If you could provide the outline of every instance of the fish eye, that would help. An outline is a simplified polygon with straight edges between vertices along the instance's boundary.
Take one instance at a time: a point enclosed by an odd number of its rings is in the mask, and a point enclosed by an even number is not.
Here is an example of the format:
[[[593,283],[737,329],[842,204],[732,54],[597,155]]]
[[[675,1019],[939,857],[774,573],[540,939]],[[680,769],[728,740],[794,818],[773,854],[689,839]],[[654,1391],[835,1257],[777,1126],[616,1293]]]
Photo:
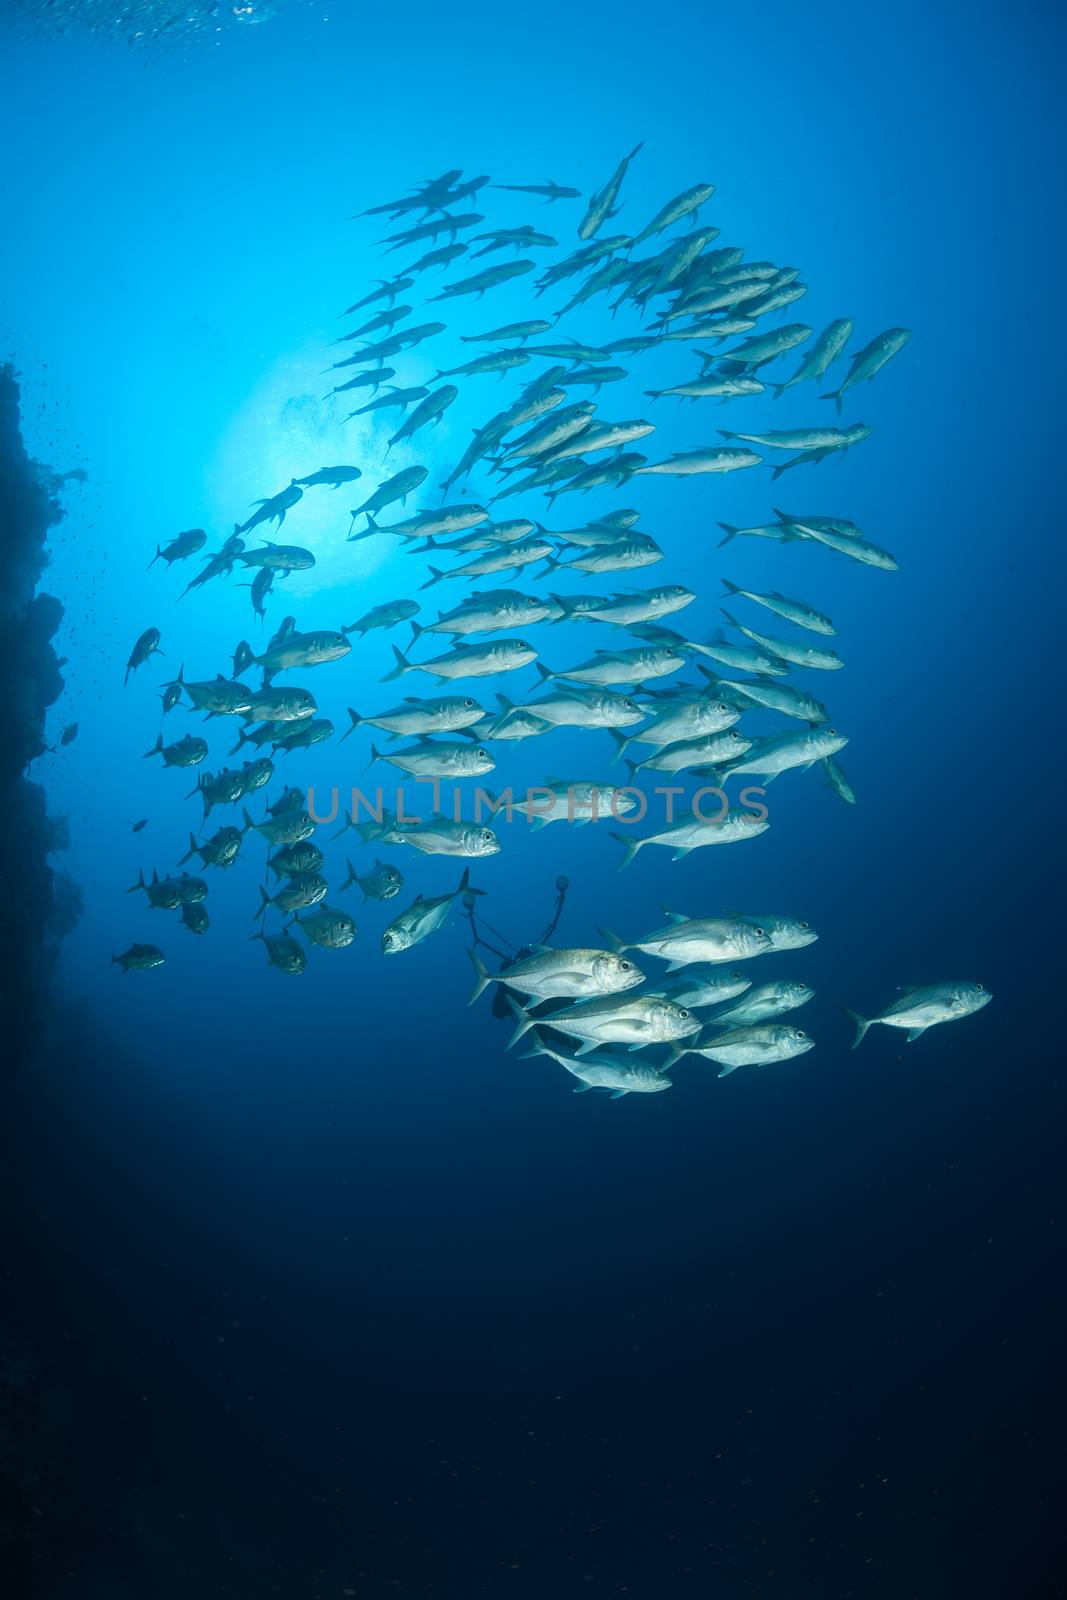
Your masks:
[[[463,703],[464,709],[473,709],[475,706],[475,702],[470,699],[466,699]]]
[[[716,709],[723,714],[728,714],[729,708],[724,704],[726,703],[718,702]]]
[[[758,938],[768,938],[769,936],[766,931],[766,930],[761,927],[755,927],[755,933]]]
[[[484,842],[491,842],[494,836],[491,830],[486,829],[482,831],[481,837]]]
[[[620,970],[625,971],[629,971],[632,967],[632,963],[625,959],[620,960]]]
[[[488,759],[488,755],[484,748],[480,747],[476,753],[478,757],[484,759]]]
[[[799,1030],[794,1030],[794,1038],[797,1040],[804,1040],[806,1036],[803,1031]]]
[[[801,930],[805,931],[809,931],[809,925],[806,921],[801,921],[798,925]]]
[[[837,732],[836,728],[831,728],[827,730],[830,736],[836,736]]]
[[[679,1015],[681,1020],[688,1020],[690,1016],[689,1011],[683,1008],[679,1008]]]
[[[975,988],[976,992],[983,992],[983,985],[980,983],[976,983]]]

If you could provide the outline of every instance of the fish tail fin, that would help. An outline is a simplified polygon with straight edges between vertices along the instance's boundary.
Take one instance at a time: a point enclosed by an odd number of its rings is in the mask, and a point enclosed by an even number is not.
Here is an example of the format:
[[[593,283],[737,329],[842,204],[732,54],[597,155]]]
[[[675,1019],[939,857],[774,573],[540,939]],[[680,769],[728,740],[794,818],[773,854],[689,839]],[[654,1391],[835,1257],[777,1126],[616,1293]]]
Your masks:
[[[721,548],[731,541],[738,534],[739,530],[736,526],[723,522],[719,522],[718,525],[724,532],[725,536],[719,543],[718,548]]]
[[[157,737],[156,743],[149,751],[144,753],[143,758],[146,759],[158,753],[162,752],[163,746],[162,734],[160,733]]]
[[[155,554],[148,565],[148,570],[159,559],[161,558],[162,553],[160,544],[157,542]]]
[[[548,681],[555,678],[556,674],[551,670],[541,661],[534,661],[535,668],[543,681]]]
[[[342,736],[339,742],[343,742],[359,726],[363,719],[352,707],[348,707],[347,711],[351,721],[351,725]]]
[[[624,846],[624,854],[618,870],[622,870],[630,864],[644,841],[640,839],[631,839],[619,833],[614,832],[610,835]]]
[[[424,626],[412,620],[410,624],[412,632],[411,644],[414,644],[425,630]]]
[[[630,738],[615,728],[609,728],[608,731],[616,745],[616,750],[611,759],[613,764],[623,757],[631,742]]]
[[[635,781],[637,773],[640,769],[641,763],[633,760],[627,757],[624,760],[630,776],[631,784]]]
[[[596,925],[598,932],[611,950],[616,954],[624,952],[628,947],[620,937],[611,930],[601,925]]]
[[[261,903],[260,907],[253,915],[253,921],[265,915],[271,904],[271,900],[265,889],[259,885],[259,892],[261,899]]]
[[[840,414],[842,410],[842,391],[839,389],[821,395],[819,399],[828,400],[832,399],[835,403],[837,413]]]
[[[358,874],[350,858],[346,857],[346,866],[349,874],[341,886],[341,890],[344,891],[354,883],[358,883],[359,879]]]
[[[397,646],[393,645],[392,649],[397,663],[396,667],[382,678],[381,682],[393,681],[412,669],[411,664]]]
[[[197,853],[197,847],[194,834],[190,831],[189,838],[189,849],[180,859],[178,864],[183,865]]]
[[[371,743],[371,758],[364,770],[368,770],[370,766],[382,759],[382,755],[373,742]]]
[[[518,1026],[510,1039],[506,1048],[510,1050],[527,1032],[536,1025],[536,1020],[509,994],[508,999],[509,1005],[518,1022]]]
[[[248,808],[242,807],[243,825],[242,832],[246,832],[255,828],[255,825],[247,809]]]
[[[147,888],[144,876],[142,866],[139,870],[139,874],[137,882],[128,888],[126,892],[131,893]]]
[[[477,896],[483,896],[486,891],[472,887],[469,882],[470,874],[469,867],[464,869],[460,882],[455,892],[457,896],[463,894],[469,894]]]
[[[468,952],[476,973],[476,981],[468,1000],[468,1005],[474,1004],[493,980],[491,976],[475,950],[471,948]]]
[[[866,1019],[850,1008],[840,1004],[840,1008],[856,1025],[856,1034],[852,1046],[853,1050],[858,1047],[872,1023],[871,1019]]]
[[[741,593],[740,587],[729,580],[722,576],[721,581],[727,593],[732,595]]]
[[[432,586],[441,581],[445,578],[446,574],[440,570],[428,564],[432,577],[419,586],[421,590]]]
[[[689,1052],[688,1048],[672,1045],[668,1056],[663,1065],[663,1071],[668,1071],[675,1066],[682,1057]]]

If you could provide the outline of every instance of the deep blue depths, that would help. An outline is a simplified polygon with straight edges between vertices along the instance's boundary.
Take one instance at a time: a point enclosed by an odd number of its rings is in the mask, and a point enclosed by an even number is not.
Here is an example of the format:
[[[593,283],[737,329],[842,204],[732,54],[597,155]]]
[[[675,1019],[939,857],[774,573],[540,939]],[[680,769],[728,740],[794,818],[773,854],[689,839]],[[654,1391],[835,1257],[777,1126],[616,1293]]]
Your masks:
[[[16,246],[0,259],[5,344],[22,367],[31,449],[91,476],[57,538],[51,585],[68,606],[69,690],[55,721],[80,720],[80,740],[44,769],[89,906],[66,950],[61,1040],[22,1085],[28,1253],[51,1264],[45,1314],[75,1387],[93,1373],[107,1430],[80,1491],[93,1532],[69,1558],[84,1594],[282,1593],[909,1596],[1059,1591],[1040,1541],[1054,1450],[1046,1387],[1058,1197],[1052,1175],[1056,1050],[1048,1019],[1059,847],[1049,760],[1057,674],[1056,272],[1062,228],[1052,200],[1053,66],[1063,33],[1051,7],[802,11],[774,4],[748,20],[700,7],[368,14],[292,12],[211,52],[151,56],[85,40],[7,49],[0,114]],[[335,316],[376,272],[378,228],[345,217],[452,164],[511,183],[551,178],[590,190],[641,137],[618,227],[632,229],[688,183],[713,180],[719,242],[801,267],[811,293],[788,317],[855,316],[857,341],[897,322],[915,329],[909,349],[846,410],[876,431],[847,461],[789,474],[773,496],[766,471],[681,484],[647,479],[627,495],[668,554],[649,579],[687,581],[702,597],[684,620],[714,626],[720,577],[801,594],[835,617],[846,672],[808,681],[852,738],[842,760],[861,800],[853,810],[797,774],[771,789],[772,831],[744,851],[705,852],[674,866],[649,849],[622,878],[607,830],[512,830],[501,856],[472,870],[491,920],[521,944],[548,921],[557,872],[573,880],[560,937],[586,942],[600,921],[634,934],[658,923],[660,901],[694,914],[729,906],[808,917],[821,941],[764,973],[811,981],[817,1050],[793,1065],[716,1081],[702,1064],[680,1066],[671,1093],[647,1099],[574,1098],[561,1070],[507,1056],[487,1002],[470,1012],[463,925],[392,962],[378,955],[382,908],[363,909],[354,950],[315,957],[298,985],[265,968],[249,933],[257,867],[212,882],[213,932],[202,943],[122,893],[140,867],[173,865],[194,814],[182,775],[149,770],[160,665],[210,675],[254,628],[245,592],[227,584],[173,607],[181,570],[143,572],[156,541],[193,524],[218,533],[296,472],[351,458],[372,477],[385,435],[345,433],[315,399]],[[319,553],[316,585],[292,590],[301,626],[335,626],[417,582],[418,565],[376,543],[341,547],[350,492],[315,491],[284,530]],[[979,977],[997,997],[980,1016],[911,1047],[878,1029],[855,1057],[835,1000],[874,1010],[900,983]],[[773,504],[853,518],[902,562],[890,577],[808,548],[716,547],[716,521],[764,521]],[[810,385],[777,402],[651,410],[670,449],[710,441],[716,428],[830,421]],[[393,702],[380,635],[307,680],[333,719]],[[509,758],[508,776],[607,775],[608,736],[560,733]],[[434,479],[510,390],[477,378],[431,445]],[[607,416],[644,415],[643,389],[690,373],[682,349],[634,363],[635,382],[602,393]],[[533,221],[570,242],[581,210],[496,195],[488,224]],[[367,757],[363,735],[284,772],[289,781],[347,784]],[[535,313],[511,287],[443,318],[467,332]],[[106,957],[136,936],[166,944],[165,972],[120,980]],[[120,688],[129,643],[153,622],[168,655]],[[540,641],[552,666],[608,641],[575,627]],[[453,867],[398,856],[411,892],[450,887]],[[612,336],[599,304],[565,326],[592,341]],[[431,346],[400,369],[409,383],[432,371]],[[563,497],[548,525],[578,522],[577,497]]]

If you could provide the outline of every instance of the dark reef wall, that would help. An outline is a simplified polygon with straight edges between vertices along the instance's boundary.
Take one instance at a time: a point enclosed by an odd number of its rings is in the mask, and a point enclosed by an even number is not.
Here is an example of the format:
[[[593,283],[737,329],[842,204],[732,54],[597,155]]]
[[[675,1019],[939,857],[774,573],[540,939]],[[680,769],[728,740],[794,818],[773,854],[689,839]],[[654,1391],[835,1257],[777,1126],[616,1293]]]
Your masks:
[[[48,560],[46,546],[49,532],[65,515],[57,496],[63,480],[28,458],[20,433],[19,390],[13,368],[0,364],[0,819],[0,892],[4,909],[0,922],[0,1057],[9,1070],[22,1061],[40,1026],[57,940],[70,925],[72,896],[50,867],[48,857],[63,829],[47,813],[43,791],[26,776],[28,766],[45,750],[44,715],[62,692],[61,664],[51,642],[64,613],[57,599],[36,590]]]

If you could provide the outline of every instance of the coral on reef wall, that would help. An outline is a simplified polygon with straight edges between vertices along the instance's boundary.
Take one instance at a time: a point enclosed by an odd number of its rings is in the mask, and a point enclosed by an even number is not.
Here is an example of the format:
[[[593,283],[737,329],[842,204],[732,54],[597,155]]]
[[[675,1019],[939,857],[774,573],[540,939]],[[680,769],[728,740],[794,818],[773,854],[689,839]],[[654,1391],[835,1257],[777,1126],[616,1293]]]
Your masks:
[[[20,432],[19,389],[13,368],[0,364],[0,818],[0,880],[5,914],[0,919],[0,1016],[5,1060],[10,1066],[20,1061],[39,1026],[57,939],[71,924],[70,890],[57,894],[57,880],[47,860],[62,832],[48,815],[43,790],[25,776],[28,767],[45,749],[45,713],[63,691],[62,667],[51,642],[64,613],[58,600],[36,590],[47,561],[48,532],[65,514],[57,496],[63,480],[28,458]]]

